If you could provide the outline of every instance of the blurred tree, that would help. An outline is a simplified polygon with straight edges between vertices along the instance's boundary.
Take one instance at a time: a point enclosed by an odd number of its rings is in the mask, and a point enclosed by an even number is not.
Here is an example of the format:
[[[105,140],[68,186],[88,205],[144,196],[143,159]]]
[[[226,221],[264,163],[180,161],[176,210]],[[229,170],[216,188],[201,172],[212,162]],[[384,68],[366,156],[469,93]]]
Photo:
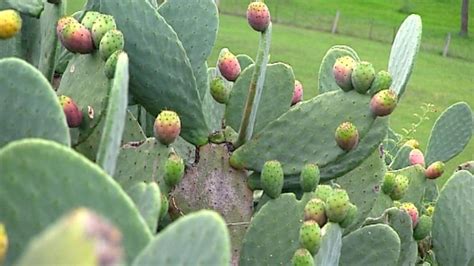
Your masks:
[[[469,4],[469,0],[462,0],[461,17],[461,29],[459,35],[463,36],[467,36],[468,34],[468,22]]]

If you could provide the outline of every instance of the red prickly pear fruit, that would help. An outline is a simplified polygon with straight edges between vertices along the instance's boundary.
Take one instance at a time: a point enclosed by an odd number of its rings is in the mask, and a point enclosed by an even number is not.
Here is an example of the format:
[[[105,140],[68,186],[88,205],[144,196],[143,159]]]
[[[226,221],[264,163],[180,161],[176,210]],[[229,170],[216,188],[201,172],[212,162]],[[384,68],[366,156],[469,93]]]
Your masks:
[[[4,10],[0,11],[0,39],[8,39],[14,37],[21,29],[22,25],[22,21],[21,17],[18,12],[12,9],[6,9],[8,10]]]
[[[68,126],[71,128],[75,128],[80,126],[82,122],[83,118],[83,116],[82,112],[78,107],[76,103],[69,97],[67,96],[61,95],[60,97],[59,95],[59,100],[65,114]]]
[[[406,141],[404,145],[407,146],[412,147],[414,149],[418,149],[420,146],[419,142],[415,139],[411,139],[407,141]]]
[[[377,73],[369,91],[370,94],[373,95],[379,91],[389,89],[391,85],[393,80],[391,75],[388,71],[382,70]]]
[[[247,14],[247,19],[249,24],[255,31],[262,32],[266,31],[269,25],[271,20],[271,16],[268,8],[265,3],[261,2],[252,2],[248,5]]]
[[[348,122],[344,122],[337,128],[335,134],[335,138],[337,143],[340,148],[346,151],[349,151],[356,147],[359,141],[359,134],[357,129],[352,123]]]
[[[172,111],[162,111],[157,117],[154,124],[154,133],[156,138],[164,145],[168,145],[174,142],[179,135],[181,130],[181,123],[178,114]]]
[[[400,200],[405,194],[408,189],[408,188],[410,181],[407,176],[401,175],[396,175],[393,188],[390,194],[388,195],[390,196],[392,200]]]
[[[230,96],[231,90],[229,87],[227,87],[224,81],[221,77],[216,77],[211,81],[210,86],[210,92],[215,101],[222,104],[226,104],[228,101]]]
[[[182,179],[184,175],[185,167],[183,159],[176,154],[172,153],[169,157],[165,163],[164,180],[166,184],[170,187],[173,187],[179,183]]]
[[[337,59],[333,67],[333,75],[335,79],[336,84],[343,90],[345,91],[349,91],[353,89],[351,77],[354,68],[357,63],[352,57],[348,56],[344,56]]]
[[[60,41],[62,42],[63,40],[62,34],[65,27],[67,25],[71,23],[78,23],[78,22],[75,18],[68,16],[67,17],[63,17],[57,21],[56,32]]]
[[[225,48],[221,50],[218,61],[218,68],[222,76],[229,81],[235,81],[238,77],[240,75],[241,69],[239,62],[236,56],[232,53],[226,48]]]
[[[312,255],[308,250],[304,248],[299,248],[301,249],[296,250],[292,258],[291,262],[292,266],[314,266],[314,260]]]
[[[389,89],[390,90],[384,90],[380,91],[377,93],[371,98],[370,105],[371,112],[376,116],[386,116],[392,113],[396,107],[398,99],[397,95],[394,91]]]
[[[325,211],[325,202],[318,198],[314,198],[307,203],[304,208],[304,219],[305,221],[310,220],[317,222],[320,227],[322,227],[326,224],[327,220],[327,219]]]
[[[435,179],[439,177],[443,174],[445,169],[445,165],[443,162],[439,161],[437,161],[428,166],[428,167],[425,171],[425,176],[429,179]]]
[[[103,60],[106,61],[114,52],[118,51],[123,50],[124,46],[125,43],[123,34],[121,31],[112,29],[112,30],[108,31],[103,37],[100,42],[99,48],[99,52]]]
[[[275,199],[280,195],[283,188],[284,179],[284,175],[282,167],[280,162],[274,160],[272,161],[266,161],[262,169],[261,176],[261,181],[264,192],[271,198]]]
[[[73,22],[66,24],[62,31],[62,43],[66,49],[73,53],[88,54],[92,52],[94,48],[90,31],[82,25],[76,22]]]
[[[362,94],[364,94],[368,91],[372,84],[375,78],[375,70],[372,64],[368,62],[365,61],[357,63],[352,72],[351,78],[354,89],[358,92]]]
[[[303,97],[303,86],[301,82],[297,80],[295,80],[295,84],[293,94],[292,101],[291,105],[294,105],[301,101],[302,101]]]
[[[97,18],[101,16],[101,13],[93,11],[88,11],[81,21],[81,24],[85,26],[89,31],[92,31],[92,27],[94,22]]]
[[[315,221],[311,220],[307,221],[305,221],[301,227],[299,233],[299,242],[301,247],[303,247],[309,251],[313,255],[317,253],[319,249],[321,242],[321,231],[319,225]]]
[[[98,16],[93,23],[91,33],[92,31],[92,36],[94,44],[96,48],[99,48],[100,42],[105,34],[110,30],[118,28],[117,27],[115,21],[113,17],[114,16],[100,14],[99,18]]]
[[[424,155],[423,154],[421,150],[417,149],[413,149],[409,154],[409,161],[411,165],[420,165],[424,167],[425,165]]]
[[[418,210],[414,204],[409,202],[406,202],[401,204],[400,209],[406,211],[409,215],[412,221],[412,225],[414,229],[418,223],[419,215]]]

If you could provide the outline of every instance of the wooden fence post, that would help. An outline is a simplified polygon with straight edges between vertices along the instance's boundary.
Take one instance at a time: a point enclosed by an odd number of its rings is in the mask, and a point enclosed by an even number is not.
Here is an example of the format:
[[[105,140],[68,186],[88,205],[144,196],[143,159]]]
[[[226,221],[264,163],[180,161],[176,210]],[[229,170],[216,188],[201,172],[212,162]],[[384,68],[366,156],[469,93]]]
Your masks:
[[[449,48],[451,40],[451,33],[448,33],[447,36],[445,44],[442,55],[444,56],[442,57],[447,57],[449,50]]]
[[[334,34],[337,32],[338,24],[340,15],[340,11],[338,10],[337,9],[336,15],[334,19],[334,21],[332,27],[331,33]]]

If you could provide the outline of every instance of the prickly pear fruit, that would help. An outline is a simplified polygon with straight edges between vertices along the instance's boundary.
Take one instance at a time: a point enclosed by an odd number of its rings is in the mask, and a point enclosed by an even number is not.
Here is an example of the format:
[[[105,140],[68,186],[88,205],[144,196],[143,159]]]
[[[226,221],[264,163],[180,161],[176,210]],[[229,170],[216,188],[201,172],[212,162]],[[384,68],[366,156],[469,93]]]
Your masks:
[[[369,92],[372,96],[373,95],[379,91],[389,89],[392,83],[392,77],[390,73],[384,70],[382,70],[377,73],[373,82],[370,88]]]
[[[407,202],[405,202],[401,204],[400,209],[406,211],[409,215],[412,221],[413,228],[415,228],[417,226],[419,217],[417,216],[419,215],[418,211],[416,207],[413,203]]]
[[[325,202],[318,198],[315,198],[309,201],[308,201],[304,208],[304,219],[305,221],[310,220],[316,221],[320,227],[322,227],[326,224],[327,220],[327,218],[325,212]]]
[[[0,39],[8,39],[13,37],[21,30],[22,24],[22,20],[18,12],[14,10],[10,9],[6,9],[8,10],[4,10],[0,11]]]
[[[333,191],[332,187],[328,185],[318,185],[315,192],[316,197],[324,201],[325,202],[327,202],[327,199],[332,195]]]
[[[350,207],[349,197],[346,191],[342,189],[335,189],[332,195],[327,199],[326,204],[326,215],[329,221],[333,222],[338,223],[342,222],[346,216]]]
[[[357,206],[351,203],[349,204],[349,208],[345,218],[344,219],[340,224],[340,225],[342,228],[346,228],[356,221],[358,208],[357,207]]]
[[[411,165],[420,165],[424,167],[425,163],[424,158],[424,156],[421,150],[417,149],[413,149],[409,154],[409,161]]]
[[[166,195],[162,193],[161,196],[161,205],[160,209],[159,220],[161,220],[167,215],[169,208],[169,201]]]
[[[392,200],[400,200],[405,194],[408,189],[409,181],[408,177],[407,177],[403,175],[397,175],[395,178],[394,186],[389,196],[390,196]]]
[[[395,109],[397,105],[397,98],[398,100],[397,94],[393,91],[389,89],[390,90],[384,90],[380,91],[374,95],[371,99],[370,104],[370,108],[372,112],[375,116],[385,116],[391,114]]]
[[[297,80],[295,80],[295,84],[293,94],[292,101],[291,105],[294,105],[299,102],[302,101],[303,97],[303,87],[301,82]]]
[[[118,30],[110,30],[105,34],[101,40],[99,47],[99,52],[103,60],[105,61],[115,52],[123,49],[124,47],[124,37],[122,32]]]
[[[421,240],[428,236],[431,230],[432,224],[432,219],[431,217],[426,215],[422,215],[419,219],[418,223],[414,229],[413,234],[414,239],[417,240]]]
[[[170,187],[174,187],[176,185],[182,180],[184,173],[185,167],[183,159],[176,154],[172,153],[169,157],[165,163],[164,178],[165,183]]]
[[[414,149],[418,149],[420,146],[419,142],[415,139],[411,139],[407,141],[403,144],[406,146],[412,147]]]
[[[230,96],[231,90],[225,85],[224,80],[220,77],[216,77],[211,81],[210,86],[210,92],[212,96],[218,103],[225,104],[228,102]]]
[[[267,161],[264,165],[261,174],[261,181],[264,192],[270,197],[274,199],[278,197],[281,193],[283,186],[284,181],[284,177],[283,170],[281,164],[277,161]]]
[[[292,258],[292,266],[314,266],[314,261],[313,257],[310,252],[306,249],[305,248],[301,248],[297,250],[296,250]]]
[[[359,134],[357,128],[352,123],[348,122],[343,122],[336,130],[335,135],[335,139],[337,143],[340,148],[346,151],[349,151],[356,147],[359,141]]]
[[[313,164],[306,164],[301,171],[300,178],[300,185],[304,192],[311,192],[315,190],[319,182],[320,178],[320,173],[319,168],[317,165]]]
[[[181,130],[181,124],[180,119],[177,113],[170,111],[165,110],[160,113],[157,117],[154,124],[154,134],[157,139],[164,145],[168,145],[174,142],[179,135]]]
[[[103,37],[109,30],[116,29],[116,24],[114,19],[113,16],[101,14],[97,17],[93,23],[91,33],[92,31],[92,36],[95,47],[98,48]]]
[[[68,126],[71,128],[75,128],[80,126],[82,122],[83,118],[83,116],[82,112],[78,107],[76,103],[71,98],[67,96],[61,95],[60,97],[59,95],[59,100],[65,114]]]
[[[222,49],[219,55],[218,62],[218,68],[222,76],[229,81],[235,81],[240,74],[241,70],[240,64],[236,56],[232,53],[226,48]]]
[[[362,94],[365,94],[368,90],[372,84],[375,78],[375,70],[372,64],[368,62],[364,61],[357,63],[353,70],[351,77],[352,83],[353,86],[356,91]]]
[[[432,163],[425,171],[425,176],[429,179],[435,179],[439,177],[444,173],[445,165],[443,162],[439,161]]]
[[[88,11],[82,19],[81,24],[85,26],[89,31],[92,31],[92,27],[94,22],[101,14],[98,12],[92,11]]]
[[[317,253],[319,249],[321,241],[321,231],[319,226],[316,222],[312,220],[309,220],[304,222],[300,229],[299,234],[299,240],[300,246],[306,249],[313,255]]]
[[[58,20],[56,28],[56,32],[58,37],[61,42],[63,41],[62,33],[66,25],[70,24],[71,23],[78,23],[78,22],[75,18],[68,16],[64,17],[63,17]]]
[[[432,217],[433,213],[434,213],[435,207],[433,205],[429,205],[426,209],[426,215],[427,215],[431,217]]]
[[[71,52],[75,53],[86,54],[91,53],[94,49],[94,47],[90,31],[78,22],[71,22],[66,24],[62,30],[61,38],[60,39],[64,47]]]
[[[104,72],[107,78],[111,79],[114,78],[116,67],[119,55],[124,51],[121,50],[119,50],[110,55],[105,64],[104,68]]]
[[[271,17],[269,10],[265,3],[261,2],[252,2],[248,5],[247,14],[247,19],[250,26],[255,30],[260,32],[264,32],[268,27],[270,23]]]
[[[387,172],[384,177],[383,183],[382,186],[382,190],[385,194],[389,195],[394,189],[395,185],[395,179],[396,175],[393,173],[391,173]]]
[[[5,257],[6,253],[8,249],[8,238],[4,225],[0,223],[0,263],[1,265]]]
[[[349,91],[353,89],[352,81],[351,79],[352,73],[354,68],[357,63],[352,57],[348,56],[344,56],[337,59],[333,67],[333,75],[335,79],[336,84],[343,90],[345,91]]]

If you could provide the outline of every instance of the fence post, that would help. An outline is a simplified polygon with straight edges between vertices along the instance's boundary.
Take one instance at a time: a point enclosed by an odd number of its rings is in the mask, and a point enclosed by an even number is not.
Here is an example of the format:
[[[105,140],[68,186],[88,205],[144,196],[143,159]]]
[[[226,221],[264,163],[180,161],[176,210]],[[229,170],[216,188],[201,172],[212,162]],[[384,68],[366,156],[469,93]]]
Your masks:
[[[338,31],[337,30],[340,14],[340,12],[341,11],[337,10],[336,15],[334,19],[334,21],[332,27],[331,33],[334,34]]]
[[[451,33],[448,33],[447,36],[445,45],[443,51],[442,55],[444,56],[442,57],[447,57],[449,50],[449,48],[451,40]]]

